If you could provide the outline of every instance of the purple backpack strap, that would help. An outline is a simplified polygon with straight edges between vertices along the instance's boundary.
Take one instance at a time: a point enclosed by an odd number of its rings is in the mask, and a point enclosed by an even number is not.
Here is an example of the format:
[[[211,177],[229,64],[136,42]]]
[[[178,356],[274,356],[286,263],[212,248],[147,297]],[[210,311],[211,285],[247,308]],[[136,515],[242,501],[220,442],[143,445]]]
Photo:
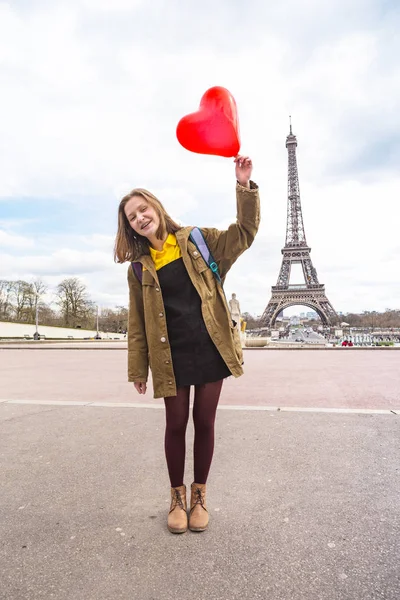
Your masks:
[[[206,241],[201,231],[198,227],[194,227],[191,231],[189,238],[195,245],[199,251],[203,259],[210,268],[218,282],[222,284],[221,278],[219,272],[218,266],[213,257],[210,251]]]
[[[139,262],[133,262],[131,263],[133,271],[137,278],[140,284],[142,284],[142,264]]]

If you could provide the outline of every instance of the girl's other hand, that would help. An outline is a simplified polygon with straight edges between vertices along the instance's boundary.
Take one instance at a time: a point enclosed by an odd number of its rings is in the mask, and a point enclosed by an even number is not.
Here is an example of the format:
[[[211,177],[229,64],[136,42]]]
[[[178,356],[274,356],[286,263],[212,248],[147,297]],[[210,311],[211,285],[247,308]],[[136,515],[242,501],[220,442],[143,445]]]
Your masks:
[[[143,382],[135,382],[134,385],[135,388],[139,394],[145,394],[147,389],[147,384]]]

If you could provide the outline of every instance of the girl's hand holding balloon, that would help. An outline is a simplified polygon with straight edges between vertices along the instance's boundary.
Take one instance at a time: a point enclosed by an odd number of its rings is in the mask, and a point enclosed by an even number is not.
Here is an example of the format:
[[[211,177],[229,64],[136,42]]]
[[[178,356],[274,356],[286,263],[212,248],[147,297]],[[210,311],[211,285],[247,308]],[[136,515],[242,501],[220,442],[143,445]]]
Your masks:
[[[244,187],[250,188],[250,181],[253,167],[251,159],[248,157],[237,155],[234,160],[236,164],[235,172],[236,178],[240,185]]]

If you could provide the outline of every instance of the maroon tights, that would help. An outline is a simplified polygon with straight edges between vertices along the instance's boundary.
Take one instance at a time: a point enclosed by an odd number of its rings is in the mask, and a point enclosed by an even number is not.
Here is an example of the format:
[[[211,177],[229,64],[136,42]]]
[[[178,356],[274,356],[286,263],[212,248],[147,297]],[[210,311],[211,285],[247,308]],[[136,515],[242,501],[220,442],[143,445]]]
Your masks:
[[[194,441],[194,481],[202,484],[206,483],[212,459],[214,447],[214,426],[217,407],[221,391],[223,380],[195,386],[195,392],[193,408],[193,417],[195,434]],[[186,445],[185,441],[186,431],[189,415],[189,403],[190,385],[177,389],[177,395],[165,398],[166,416],[165,449],[167,464],[172,488],[183,485]]]

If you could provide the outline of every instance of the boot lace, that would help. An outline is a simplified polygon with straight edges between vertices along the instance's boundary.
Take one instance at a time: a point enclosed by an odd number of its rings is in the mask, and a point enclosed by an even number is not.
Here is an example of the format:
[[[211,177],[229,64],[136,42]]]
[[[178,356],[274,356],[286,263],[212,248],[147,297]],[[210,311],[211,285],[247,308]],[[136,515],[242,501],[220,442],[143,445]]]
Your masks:
[[[178,505],[183,511],[184,509],[182,498],[180,493],[178,489],[174,489],[174,494],[172,498],[172,502],[170,512],[172,512]]]
[[[200,504],[202,508],[206,508],[204,506],[204,498],[202,494],[202,490],[200,488],[196,488],[194,494],[195,494],[194,499],[193,505],[191,510],[193,511],[193,510],[197,504]]]

